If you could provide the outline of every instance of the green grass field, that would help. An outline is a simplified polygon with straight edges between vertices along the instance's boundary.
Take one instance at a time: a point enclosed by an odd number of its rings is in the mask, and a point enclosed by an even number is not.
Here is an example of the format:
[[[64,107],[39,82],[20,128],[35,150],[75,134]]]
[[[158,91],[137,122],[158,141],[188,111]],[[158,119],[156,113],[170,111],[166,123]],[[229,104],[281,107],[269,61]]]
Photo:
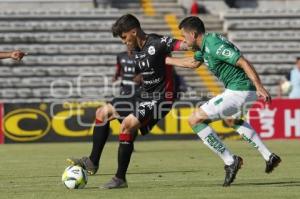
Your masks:
[[[255,149],[251,148],[247,143],[240,141],[226,141],[227,146],[235,153],[241,155],[244,159],[244,165],[235,182],[230,188],[222,188],[224,174],[223,163],[216,155],[211,152],[199,141],[152,141],[148,142],[137,142],[135,146],[136,151],[133,155],[127,178],[129,185],[129,189],[109,190],[104,190],[97,188],[112,177],[116,168],[116,154],[118,143],[114,142],[108,143],[104,152],[99,174],[90,177],[86,188],[81,190],[67,190],[61,182],[61,174],[67,165],[65,159],[70,156],[81,156],[89,154],[91,143],[32,144],[13,144],[0,146],[0,198],[10,199],[19,198],[28,199],[32,198],[41,199],[47,198],[52,199],[68,198],[77,199],[81,198],[114,199],[133,199],[162,198],[183,199],[206,198],[213,199],[224,198],[228,199],[237,198],[246,199],[250,198],[261,199],[283,199],[288,198],[295,199],[300,198],[300,158],[299,141],[270,141],[266,142],[270,149],[279,154],[283,160],[282,164],[270,176],[264,173],[265,162]]]

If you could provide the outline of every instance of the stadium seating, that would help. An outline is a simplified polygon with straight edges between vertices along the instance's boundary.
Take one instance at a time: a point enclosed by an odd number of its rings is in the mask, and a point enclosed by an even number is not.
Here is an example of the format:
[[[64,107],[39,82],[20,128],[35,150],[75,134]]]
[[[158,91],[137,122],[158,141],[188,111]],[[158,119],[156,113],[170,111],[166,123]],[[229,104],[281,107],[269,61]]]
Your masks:
[[[224,20],[224,31],[227,32],[228,38],[234,42],[243,52],[248,59],[252,62],[261,76],[262,82],[266,84],[272,95],[274,96],[278,93],[277,89],[279,81],[285,77],[294,66],[296,58],[299,54],[300,46],[299,42],[300,34],[300,25],[299,21],[300,15],[300,10],[287,8],[286,9],[282,3],[282,9],[231,9],[221,16]],[[271,3],[280,3],[278,0]]]
[[[33,101],[44,100],[55,100],[50,92],[51,83],[55,82],[57,93],[68,98],[83,98],[76,92],[68,93],[70,85],[76,90],[78,86],[78,75],[92,75],[87,78],[83,78],[80,84],[84,88],[81,93],[87,96],[92,95],[103,96],[99,99],[106,99],[111,97],[112,93],[110,89],[106,90],[101,89],[105,82],[101,76],[105,74],[110,81],[115,69],[116,53],[126,50],[118,38],[113,38],[110,31],[111,26],[116,19],[124,13],[132,12],[139,17],[146,32],[154,32],[160,34],[170,34],[170,29],[163,19],[165,14],[176,13],[178,20],[185,17],[183,10],[176,0],[168,0],[164,1],[152,0],[156,12],[154,16],[146,16],[139,1],[126,1],[122,2],[112,1],[110,7],[94,9],[90,7],[85,7],[78,9],[71,7],[67,9],[32,9],[8,9],[0,8],[0,34],[1,50],[22,49],[30,54],[20,63],[9,60],[0,60],[0,80],[1,86],[0,99],[11,101],[26,100]],[[213,10],[214,6],[218,6],[219,11],[223,5],[226,12],[214,13],[216,15],[199,15],[204,21],[208,31],[223,32],[235,43],[254,64],[257,70],[263,76],[263,81],[275,96],[277,82],[293,67],[295,57],[299,51],[300,25],[299,20],[300,10],[294,9],[269,9],[265,10],[257,9],[229,9],[221,0],[204,1],[209,10]],[[177,72],[182,75],[191,89],[199,94],[207,91],[208,83],[203,83],[204,77],[200,78],[193,70],[176,68]],[[56,0],[52,3],[67,3],[67,1]],[[83,3],[79,0],[74,3]],[[0,0],[1,6],[4,1]],[[58,81],[62,81],[61,86]]]
[[[1,50],[22,49],[30,54],[20,63],[9,60],[0,60],[0,81],[1,85],[0,100],[22,102],[29,101],[46,101],[64,98],[72,99],[89,98],[95,95],[100,99],[107,99],[112,97],[112,89],[101,89],[112,77],[115,71],[116,53],[125,50],[119,39],[112,37],[110,29],[115,20],[124,13],[134,13],[141,21],[143,27],[146,31],[165,35],[170,33],[170,29],[163,19],[165,14],[176,12],[179,20],[184,17],[183,9],[173,0],[167,0],[162,2],[158,0],[153,0],[156,14],[150,17],[145,15],[140,1],[111,1],[110,7],[104,8],[100,6],[96,9],[84,7],[78,10],[73,7],[61,9],[62,5],[68,1],[60,0],[51,1],[42,0],[24,1],[19,3],[28,3],[22,10],[19,6],[13,7],[18,0],[14,4],[0,0],[0,5],[6,5],[0,8],[0,34]],[[178,73],[184,76],[189,87],[194,91],[200,92],[206,89],[196,73],[192,70],[178,69]],[[200,16],[209,24],[207,27],[208,31],[222,31],[222,23],[217,16]],[[37,9],[28,9],[34,1],[42,6]],[[44,9],[43,5],[47,3],[51,9]],[[55,87],[55,93],[51,92],[51,85]],[[77,92],[79,86],[84,88]],[[78,0],[73,3],[83,3]],[[108,79],[102,78],[104,74]],[[11,9],[3,9],[10,6]],[[72,87],[72,93],[68,93]]]

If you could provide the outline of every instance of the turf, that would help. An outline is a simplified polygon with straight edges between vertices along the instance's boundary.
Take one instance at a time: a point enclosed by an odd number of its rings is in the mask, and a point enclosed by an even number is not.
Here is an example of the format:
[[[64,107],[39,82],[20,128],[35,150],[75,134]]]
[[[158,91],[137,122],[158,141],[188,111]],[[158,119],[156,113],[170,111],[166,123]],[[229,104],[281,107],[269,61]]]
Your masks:
[[[129,185],[129,189],[109,190],[102,190],[97,188],[112,177],[116,168],[116,153],[118,144],[114,142],[108,143],[103,154],[100,171],[96,176],[91,176],[85,189],[79,190],[68,190],[61,184],[61,174],[66,166],[65,159],[70,156],[80,156],[87,155],[91,147],[89,143],[32,144],[13,144],[0,146],[0,198],[45,199],[76,198],[121,199],[137,199],[158,198],[183,199],[206,198],[213,199],[224,198],[228,199],[239,198],[271,199],[300,198],[300,169],[299,141],[266,141],[269,148],[280,155],[284,161],[270,176],[264,173],[265,162],[255,149],[251,148],[247,143],[240,141],[225,141],[234,153],[241,155],[244,159],[244,165],[235,182],[230,188],[222,188],[224,173],[222,161],[199,141],[163,141],[137,142],[135,146],[136,151],[133,155],[127,178]]]

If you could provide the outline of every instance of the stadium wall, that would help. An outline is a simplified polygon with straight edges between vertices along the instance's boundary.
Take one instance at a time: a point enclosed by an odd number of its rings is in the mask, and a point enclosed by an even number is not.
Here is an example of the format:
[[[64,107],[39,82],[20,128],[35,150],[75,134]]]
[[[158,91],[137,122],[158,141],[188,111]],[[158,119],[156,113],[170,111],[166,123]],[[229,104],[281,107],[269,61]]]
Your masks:
[[[4,115],[1,119],[3,126],[0,136],[0,142],[11,143],[38,142],[60,142],[91,141],[94,119],[94,114],[97,107],[101,106],[104,102],[94,102],[74,103],[66,102],[64,103],[43,103],[21,104],[11,104],[7,103],[0,106],[2,111],[4,108]],[[260,134],[263,139],[300,139],[300,100],[279,99],[274,101],[269,106],[261,102],[257,102],[253,107],[249,113],[249,120],[251,124]],[[142,140],[161,139],[197,139],[189,126],[187,121],[188,117],[193,111],[193,107],[187,105],[190,103],[181,103],[153,128],[149,136],[140,136]],[[240,139],[240,137],[233,129],[228,127],[223,121],[217,121],[210,124],[223,139]],[[117,120],[111,121],[112,140],[116,140],[120,128],[120,124]]]

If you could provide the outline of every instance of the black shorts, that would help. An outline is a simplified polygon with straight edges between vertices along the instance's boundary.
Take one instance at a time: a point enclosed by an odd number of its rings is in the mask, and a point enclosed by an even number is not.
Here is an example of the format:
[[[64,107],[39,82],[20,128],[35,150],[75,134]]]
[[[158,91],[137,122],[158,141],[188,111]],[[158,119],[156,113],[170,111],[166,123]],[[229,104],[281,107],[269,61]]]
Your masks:
[[[110,102],[114,107],[120,116],[119,120],[122,121],[126,117],[131,114],[132,114],[138,119],[141,124],[140,130],[143,135],[147,134],[151,130],[153,126],[157,124],[159,120],[163,118],[168,114],[172,107],[174,101],[164,99],[152,98],[143,98],[138,94],[133,96],[129,97],[120,96],[115,98]]]

